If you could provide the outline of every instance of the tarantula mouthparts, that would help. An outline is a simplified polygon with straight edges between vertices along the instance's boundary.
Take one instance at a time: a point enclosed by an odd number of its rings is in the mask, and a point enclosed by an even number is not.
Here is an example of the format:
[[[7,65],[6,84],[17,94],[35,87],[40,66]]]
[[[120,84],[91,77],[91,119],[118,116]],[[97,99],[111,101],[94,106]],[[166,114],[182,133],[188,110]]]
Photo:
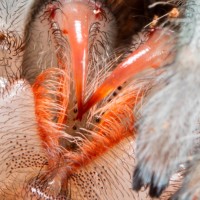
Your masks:
[[[199,178],[198,174],[199,158],[198,116],[199,100],[198,92],[194,90],[198,88],[198,65],[199,31],[198,27],[200,0],[168,0],[164,1],[150,0],[0,0],[0,155],[0,199],[5,200],[123,200],[150,200],[156,198],[161,200],[174,199],[199,199]]]

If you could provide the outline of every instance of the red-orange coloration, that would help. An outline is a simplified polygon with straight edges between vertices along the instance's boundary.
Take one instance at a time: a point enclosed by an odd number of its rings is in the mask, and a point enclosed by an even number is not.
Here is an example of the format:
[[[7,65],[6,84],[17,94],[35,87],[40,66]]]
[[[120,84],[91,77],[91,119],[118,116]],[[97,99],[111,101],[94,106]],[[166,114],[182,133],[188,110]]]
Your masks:
[[[148,68],[157,68],[171,61],[170,53],[173,47],[172,43],[168,41],[172,40],[172,34],[168,32],[162,34],[162,30],[155,30],[150,37],[146,43],[142,44],[139,48],[126,58],[123,62],[118,65],[112,73],[88,100],[85,104],[81,112],[79,112],[78,118],[81,118],[84,113],[94,105],[98,102],[104,98],[112,91],[129,79],[142,71]]]
[[[60,102],[60,109],[57,115],[58,120],[57,121],[58,124],[65,124],[67,119],[67,109],[69,98],[69,79],[67,70],[68,70],[66,63],[60,59],[57,53],[58,64],[61,69],[59,72],[60,74],[60,78],[59,83],[60,83],[57,89],[59,91],[60,95],[57,100]]]
[[[170,62],[172,58],[171,53],[173,46],[172,42],[174,38],[172,33],[167,30],[156,29],[149,33],[149,39],[117,66],[111,74],[91,96],[86,103],[84,102],[86,81],[87,78],[89,58],[88,54],[89,48],[89,40],[90,34],[89,29],[94,22],[96,17],[92,10],[83,2],[76,1],[74,2],[67,2],[63,4],[62,14],[56,13],[54,17],[62,32],[67,38],[70,46],[71,60],[69,68],[60,53],[56,53],[58,66],[60,68],[49,68],[38,76],[33,86],[33,91],[35,96],[36,114],[39,134],[44,144],[48,158],[48,166],[52,171],[56,170],[54,180],[57,183],[65,184],[70,176],[83,166],[87,165],[129,136],[134,136],[134,120],[133,109],[136,103],[141,99],[146,88],[144,87],[135,90],[130,85],[126,85],[124,91],[121,91],[120,95],[106,105],[101,105],[101,109],[104,109],[104,113],[101,117],[101,121],[90,129],[90,137],[85,139],[82,138],[81,142],[77,141],[79,149],[74,151],[60,146],[59,139],[63,138],[67,135],[61,133],[68,126],[70,127],[67,116],[70,113],[68,105],[71,100],[69,93],[73,96],[73,91],[71,83],[75,85],[75,94],[78,107],[78,118],[83,129],[87,128],[85,124],[87,119],[82,120],[84,114],[93,106],[99,102],[120,85],[129,80],[139,73],[148,68],[157,68]],[[69,133],[72,130],[68,129]],[[71,77],[71,70],[73,74]]]
[[[94,134],[92,134],[91,140],[86,140],[83,144],[81,148],[80,152],[70,152],[66,154],[67,159],[72,161],[72,167],[69,173],[73,173],[82,166],[85,166],[99,157],[117,144],[124,139],[130,136],[134,136],[134,125],[133,127],[134,121],[133,108],[140,99],[142,95],[142,91],[133,91],[129,90],[129,95],[124,95],[119,98],[117,102],[112,103],[109,108],[103,116],[100,122],[94,130]]]
[[[55,17],[57,7],[54,5],[49,5],[48,7],[48,11],[46,12],[50,13],[50,17],[49,15],[50,19],[54,19]]]
[[[75,84],[78,107],[79,111],[81,111],[84,99],[84,94],[86,77],[88,65],[88,53],[89,43],[88,45],[89,37],[89,29],[95,18],[95,17],[91,10],[86,3],[78,2],[67,2],[63,4],[62,13],[58,13],[54,16],[59,25],[63,33],[66,33],[67,29],[67,36],[70,44],[71,54],[71,62]]]
[[[109,17],[107,12],[97,1],[79,0],[61,0],[61,3],[45,7],[47,9],[48,19],[51,25],[52,32],[56,31],[55,35],[50,32],[51,40],[49,46],[52,47],[53,55],[48,56],[55,67],[48,68],[47,63],[43,68],[43,63],[37,67],[38,71],[41,74],[35,78],[32,86],[28,83],[28,87],[31,95],[23,105],[27,102],[33,104],[33,95],[35,104],[32,109],[33,116],[29,119],[34,119],[32,132],[35,143],[32,143],[37,147],[34,153],[39,155],[40,161],[35,167],[38,171],[34,172],[32,176],[26,176],[27,180],[23,186],[20,185],[16,192],[23,196],[33,199],[58,199],[60,194],[68,195],[68,189],[71,190],[69,182],[72,176],[81,169],[95,161],[100,157],[105,155],[110,149],[114,149],[120,142],[128,138],[135,138],[135,129],[134,125],[135,121],[134,110],[135,105],[141,100],[150,86],[148,81],[135,80],[134,77],[146,69],[151,68],[157,68],[170,62],[172,58],[171,53],[173,47],[174,35],[167,29],[156,29],[149,33],[149,39],[143,44],[142,44],[114,69],[110,70],[108,66],[111,62],[109,55],[117,53],[117,46],[115,49],[115,43],[109,35],[113,36],[109,22]],[[96,37],[93,36],[96,23],[99,25],[97,29],[99,32]],[[101,41],[92,50],[93,43],[92,39]],[[114,92],[117,94],[110,97],[109,94],[115,90],[121,84],[121,88]],[[15,154],[22,158],[25,151],[20,147],[22,154]],[[24,134],[24,143],[26,148],[28,140]],[[39,27],[42,23],[37,22],[32,28]],[[30,162],[25,167],[32,167],[30,158]],[[109,64],[105,66],[98,66],[102,63]],[[78,199],[74,198],[66,196],[67,199]],[[23,108],[20,112],[23,116]],[[104,43],[109,43],[111,44],[101,45]],[[102,71],[108,73],[103,75]],[[104,50],[107,55],[104,57]],[[94,84],[98,89],[93,88]],[[105,34],[105,38],[100,38]],[[101,199],[109,199],[109,195],[108,197]],[[20,141],[17,137],[16,142]],[[19,173],[17,168],[16,174]],[[101,46],[98,50],[98,45]]]
[[[49,149],[57,149],[59,146],[58,141],[59,137],[63,137],[60,133],[60,131],[67,122],[66,113],[69,97],[65,92],[67,81],[64,69],[54,69],[48,69],[39,76],[33,86],[33,90],[35,95],[36,107],[36,115],[38,120],[40,137],[47,145],[49,156],[50,167],[53,167],[59,160],[60,170],[58,170],[58,177],[62,177],[62,182],[71,174],[81,167],[88,164],[124,139],[134,134],[134,130],[133,126],[134,122],[133,109],[135,105],[143,95],[143,91],[145,88],[139,91],[135,91],[131,88],[127,89],[122,96],[118,97],[116,103],[115,101],[109,104],[109,109],[107,109],[98,125],[92,131],[90,140],[86,140],[82,143],[78,152],[65,150],[56,157],[51,158],[52,153]],[[173,45],[166,46],[166,42],[171,38],[169,34],[158,30],[156,30],[147,42],[143,44],[113,71],[113,72],[97,90],[81,110],[86,111],[106,96],[119,85],[143,70],[149,67],[157,68],[163,64],[169,62],[171,58],[169,55]],[[65,65],[58,59],[61,67]],[[60,123],[54,120],[55,114],[56,113],[56,117]],[[58,83],[56,86],[52,85]],[[66,168],[66,163],[68,167]]]
[[[39,135],[43,143],[44,148],[47,150],[46,152],[49,159],[49,165],[55,165],[52,163],[56,162],[56,157],[52,158],[52,154],[58,145],[58,139],[61,135],[60,131],[62,128],[63,123],[64,125],[64,120],[68,103],[68,98],[66,97],[67,93],[65,91],[66,77],[64,77],[63,70],[56,68],[50,68],[38,76],[33,86],[33,91],[35,99],[35,108],[36,116],[38,124],[38,129]],[[62,123],[58,122],[62,121]]]

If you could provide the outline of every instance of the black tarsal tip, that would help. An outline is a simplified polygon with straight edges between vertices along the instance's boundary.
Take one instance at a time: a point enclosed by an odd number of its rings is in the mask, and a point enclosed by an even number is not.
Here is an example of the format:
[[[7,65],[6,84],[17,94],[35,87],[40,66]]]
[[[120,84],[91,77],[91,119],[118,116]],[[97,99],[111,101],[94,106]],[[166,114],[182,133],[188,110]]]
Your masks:
[[[168,182],[167,184],[163,184],[158,186],[159,185],[155,185],[155,180],[154,176],[156,175],[153,175],[151,180],[149,193],[150,197],[154,198],[153,197],[159,198],[162,193],[166,188],[168,186]]]
[[[163,186],[159,187],[161,186],[156,186],[150,185],[150,189],[149,193],[150,197],[155,198],[153,197],[159,198],[163,191],[165,190],[166,186]]]
[[[133,175],[132,188],[133,190],[138,191],[144,186],[144,182],[141,176],[141,174],[140,167],[137,166],[135,170]]]

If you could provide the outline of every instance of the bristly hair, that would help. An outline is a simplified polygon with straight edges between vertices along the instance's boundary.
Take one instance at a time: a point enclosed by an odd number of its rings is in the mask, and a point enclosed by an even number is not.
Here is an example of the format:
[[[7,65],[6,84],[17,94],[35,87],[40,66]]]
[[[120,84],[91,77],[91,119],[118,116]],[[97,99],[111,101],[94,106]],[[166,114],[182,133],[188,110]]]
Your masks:
[[[133,188],[139,190],[142,185],[150,185],[150,195],[153,197],[159,197],[163,190],[168,184],[171,175],[179,169],[180,164],[189,162],[198,136],[198,128],[199,130],[198,120],[200,111],[199,109],[200,97],[198,93],[199,85],[199,62],[198,58],[199,50],[198,44],[199,36],[199,14],[200,1],[191,1],[186,2],[182,1],[169,1],[181,3],[183,11],[182,18],[174,22],[180,27],[180,32],[178,37],[177,54],[175,61],[170,65],[164,68],[163,67],[162,80],[152,90],[146,97],[140,111],[140,119],[138,122],[138,133],[136,154],[138,159],[138,164],[133,179]],[[196,193],[194,184],[194,191],[188,188],[188,192],[192,191],[189,197],[187,194],[187,190],[186,185],[191,177],[187,177],[183,186],[184,188],[178,194],[175,199],[193,199],[200,195]],[[195,159],[192,163],[196,166],[196,162]]]
[[[0,79],[0,141],[2,149],[0,153],[2,160],[0,159],[1,170],[0,177],[0,199],[38,199],[95,200],[112,199],[116,200],[125,199],[151,199],[146,188],[138,192],[131,190],[132,171],[136,164],[134,147],[136,135],[135,124],[137,114],[134,113],[136,104],[142,105],[142,108],[146,108],[144,96],[154,93],[153,87],[158,85],[164,80],[161,90],[167,85],[165,78],[173,75],[170,70],[163,68],[156,71],[155,68],[164,65],[170,61],[174,54],[173,43],[177,38],[173,31],[178,31],[179,27],[168,19],[168,12],[175,4],[160,5],[161,10],[154,9],[150,12],[149,5],[143,1],[119,1],[111,0],[100,2],[91,0],[81,1],[50,0],[24,1],[3,1],[0,7],[6,7],[6,17],[2,13],[2,18],[6,18],[13,12],[8,7],[14,8],[14,18],[2,27],[2,44],[6,52],[1,58],[9,60],[6,66],[11,66],[10,73],[2,63],[3,72],[7,72]],[[73,49],[76,41],[71,39],[73,35],[73,27],[67,28],[68,22],[65,17],[71,18],[78,7],[79,12],[77,17],[85,12],[90,20],[86,21],[89,28],[84,33],[88,34],[88,58],[87,69],[79,78],[74,78],[82,69],[73,67],[73,62],[82,50],[81,45]],[[167,199],[177,190],[182,174],[178,173],[171,180],[170,186],[160,199]],[[87,80],[82,90],[75,90],[80,77]],[[116,75],[115,70],[125,63],[129,63],[127,69]],[[156,14],[163,18],[153,27],[149,26]],[[137,61],[133,66],[128,61],[133,58]],[[147,155],[150,152],[142,151],[140,156]],[[137,167],[135,172],[143,173],[142,169]],[[120,83],[116,87],[112,87],[112,83]],[[164,183],[168,184],[171,174]],[[148,139],[152,140],[156,137],[151,135]],[[142,69],[148,70],[139,75]],[[97,92],[102,85],[103,91]],[[17,16],[21,21],[16,23]],[[181,95],[185,89],[181,87]],[[8,43],[11,48],[5,48]],[[85,60],[80,60],[80,66]],[[140,122],[139,129],[142,133]],[[145,52],[151,52],[141,56]],[[15,66],[13,68],[12,59]],[[161,168],[156,168],[158,172]],[[108,85],[104,84],[107,80]]]

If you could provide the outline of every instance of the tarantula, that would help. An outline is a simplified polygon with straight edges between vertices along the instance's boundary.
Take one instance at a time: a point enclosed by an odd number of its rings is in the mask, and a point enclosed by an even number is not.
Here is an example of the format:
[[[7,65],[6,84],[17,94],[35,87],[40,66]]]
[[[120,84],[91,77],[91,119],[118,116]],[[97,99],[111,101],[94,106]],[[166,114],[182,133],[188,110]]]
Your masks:
[[[115,0],[1,0],[0,5],[0,43],[1,47],[0,64],[0,156],[0,199],[34,199],[100,200],[107,199],[112,200],[151,199],[155,197],[162,199],[198,199],[198,95],[195,90],[198,85],[198,24],[200,1],[169,0],[167,1]]]

